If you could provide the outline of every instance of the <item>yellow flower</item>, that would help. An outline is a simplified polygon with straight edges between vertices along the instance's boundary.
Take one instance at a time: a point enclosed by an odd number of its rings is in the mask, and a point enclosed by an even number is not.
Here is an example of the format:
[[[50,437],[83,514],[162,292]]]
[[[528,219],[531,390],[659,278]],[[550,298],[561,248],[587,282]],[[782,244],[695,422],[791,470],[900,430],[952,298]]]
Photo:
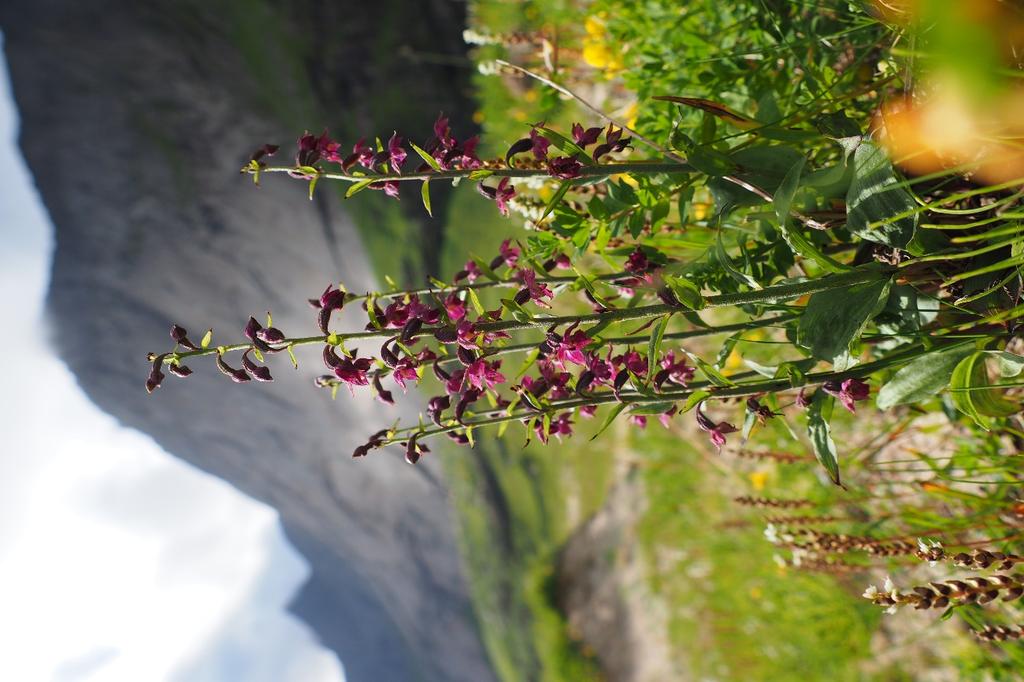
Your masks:
[[[477,124],[481,124],[484,119],[484,114],[482,110],[478,110],[473,113],[472,118],[473,122]]]
[[[582,55],[585,62],[590,66],[599,69],[606,68],[613,57],[609,47],[602,41],[588,41],[585,42]]]
[[[634,188],[634,189],[639,188],[639,184],[635,178],[630,175],[625,173],[613,175],[611,179],[615,179],[620,181]]]
[[[763,592],[761,588],[757,586],[750,587],[749,594],[752,600],[756,600],[761,599],[763,595]]]
[[[742,359],[740,355],[736,350],[732,350],[724,365],[724,369],[731,372],[742,367]]]
[[[517,109],[512,112],[512,117],[517,121],[522,122],[527,120],[527,115],[525,111]]]
[[[606,26],[603,20],[597,16],[591,15],[585,21],[584,27],[587,34],[593,38],[603,38],[607,32]]]
[[[639,110],[638,102],[633,101],[622,113],[621,116],[625,121],[627,127],[631,128],[635,128],[636,122],[638,116]]]
[[[708,215],[710,211],[710,204],[702,202],[696,202],[692,204],[692,212],[694,220],[699,221],[704,220]]]
[[[749,477],[751,484],[755,491],[762,491],[765,487],[768,477],[768,472],[757,471],[749,474]]]

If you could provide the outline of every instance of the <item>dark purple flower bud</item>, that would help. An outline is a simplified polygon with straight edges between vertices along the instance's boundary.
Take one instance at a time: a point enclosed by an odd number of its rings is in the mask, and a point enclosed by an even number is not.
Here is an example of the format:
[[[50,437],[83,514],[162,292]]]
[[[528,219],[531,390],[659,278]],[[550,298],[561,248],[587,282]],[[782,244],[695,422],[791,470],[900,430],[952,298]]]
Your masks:
[[[468,406],[477,400],[482,395],[481,391],[474,389],[470,389],[465,391],[456,406],[454,415],[456,420],[461,424],[463,421],[463,417]]]
[[[595,414],[597,409],[597,405],[584,405],[579,408],[579,412],[580,416],[587,419],[592,418]]]
[[[619,393],[629,379],[629,370],[623,369],[616,374],[613,384],[613,393],[618,397]]]
[[[152,362],[151,370],[147,378],[146,385],[147,393],[151,393],[159,387],[165,376],[161,370],[164,359],[169,354],[162,354],[155,357]]]
[[[243,383],[251,380],[251,378],[244,369],[235,369],[226,364],[221,353],[218,353],[216,359],[217,368],[226,376],[236,383]]]
[[[802,409],[807,409],[810,405],[810,399],[806,395],[805,389],[802,388],[799,392],[795,400],[795,404]]]
[[[593,127],[584,129],[581,123],[574,123],[572,127],[572,134],[574,142],[579,146],[584,148],[596,142],[603,130],[601,127]]]
[[[199,348],[188,339],[186,330],[178,325],[173,325],[170,332],[171,338],[178,344],[190,350],[199,350]]]
[[[387,366],[394,368],[399,365],[400,360],[398,356],[389,348],[389,344],[395,340],[393,339],[387,339],[382,346],[380,350],[381,358]]]
[[[434,336],[439,342],[447,344],[456,342],[458,335],[455,329],[451,327],[443,327],[438,329],[434,332]]]
[[[469,438],[465,433],[457,432],[447,432],[448,437],[456,443],[460,445],[465,445],[469,443]]]
[[[440,366],[440,361],[435,361],[432,365],[432,369],[436,378],[442,382],[447,382],[451,379],[451,375],[442,368]]]
[[[193,372],[189,367],[183,365],[177,364],[171,364],[168,369],[170,373],[178,377],[183,378],[190,376]]]
[[[475,281],[482,273],[479,267],[475,261],[472,260],[465,262],[464,269],[456,274],[454,280],[457,282],[463,279],[467,279],[471,283]]]
[[[268,327],[258,331],[256,335],[258,338],[266,343],[272,343],[274,344],[283,342],[286,340],[286,336],[282,331],[275,327]]]
[[[518,140],[510,146],[505,156],[506,164],[511,167],[511,160],[513,156],[527,151],[533,149],[533,143],[530,137]]]
[[[311,166],[320,160],[320,155],[317,149],[317,137],[307,131],[302,135],[298,141],[298,151],[296,157],[296,166]]]
[[[600,157],[612,151],[613,145],[606,143],[602,143],[596,147],[592,154],[592,157],[595,162],[599,161]]]
[[[249,340],[254,342],[258,340],[257,333],[263,328],[258,321],[252,316],[250,316],[249,320],[244,330],[244,334]]]
[[[336,353],[332,345],[325,345],[323,351],[323,359],[326,366],[332,370],[338,368],[341,364],[341,359]]]
[[[372,385],[377,395],[375,396],[382,402],[387,404],[394,405],[395,403],[391,392],[384,389],[381,383],[380,376],[379,374],[375,374],[372,381]]]
[[[749,397],[746,401],[747,410],[754,414],[760,424],[764,425],[767,420],[782,414],[774,412],[766,406],[761,404],[757,398]]]
[[[279,150],[279,145],[265,144],[255,150],[249,159],[252,161],[260,162],[263,158],[272,156]]]
[[[411,464],[415,464],[420,461],[420,456],[425,453],[429,453],[430,449],[426,445],[422,445],[415,440],[422,435],[418,433],[409,439],[409,444],[406,445],[406,461]]]
[[[577,178],[581,176],[582,164],[574,157],[560,156],[548,162],[547,167],[547,171],[550,176],[560,179],[568,180]]]
[[[659,420],[663,427],[667,429],[670,427],[670,421],[673,416],[678,412],[678,407],[674,404],[669,410],[659,415]]]
[[[555,257],[555,267],[558,269],[571,269],[572,265],[571,261],[568,255],[564,254],[560,254]]]
[[[442,426],[441,414],[450,407],[450,396],[446,395],[432,397],[428,402],[426,411],[431,420],[438,426]]]
[[[575,390],[577,394],[582,395],[585,393],[594,382],[595,378],[594,374],[589,370],[585,370],[580,375],[576,383]]]
[[[403,326],[401,334],[401,340],[405,343],[412,341],[420,331],[423,325],[423,320],[418,317],[411,319]]]
[[[248,357],[252,349],[244,351],[242,358],[242,362],[244,369],[258,381],[265,382],[274,381],[267,366],[258,365]]]
[[[476,354],[472,350],[461,345],[459,345],[456,352],[458,360],[464,365],[468,366],[474,363],[477,359]]]

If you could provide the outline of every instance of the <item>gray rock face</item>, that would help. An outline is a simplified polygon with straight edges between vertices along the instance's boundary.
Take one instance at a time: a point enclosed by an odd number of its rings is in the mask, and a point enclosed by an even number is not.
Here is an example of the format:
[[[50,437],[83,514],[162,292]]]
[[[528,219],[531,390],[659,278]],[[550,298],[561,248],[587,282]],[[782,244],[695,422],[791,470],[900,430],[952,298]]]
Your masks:
[[[280,2],[168,2],[164,7],[127,0],[6,0],[0,4],[0,20],[22,122],[21,145],[58,232],[49,308],[59,351],[94,402],[127,425],[150,433],[164,448],[280,510],[288,537],[312,564],[313,576],[292,606],[340,656],[351,680],[493,680],[473,617],[437,461],[428,456],[416,467],[406,466],[395,452],[352,461],[352,447],[395,415],[363,397],[340,393],[336,402],[310,385],[323,369],[315,347],[302,354],[297,372],[283,356],[270,360],[275,383],[233,385],[205,359],[191,363],[197,374],[184,381],[169,376],[154,396],[144,395],[145,352],[167,349],[170,322],[181,323],[197,337],[212,325],[217,343],[237,340],[248,316],[272,309],[276,325],[291,334],[313,334],[316,320],[304,301],[341,277],[350,287],[371,286],[372,276],[354,227],[332,194],[307,202],[301,184],[267,177],[259,190],[237,172],[249,151],[264,141],[293,141],[297,125],[319,130],[318,111],[359,124],[371,122],[375,84],[406,97],[407,115],[432,119],[432,111],[459,107],[467,72],[405,60],[367,64],[364,56],[383,49],[460,53],[460,3],[420,0],[367,3]],[[374,121],[379,132],[408,122]]]

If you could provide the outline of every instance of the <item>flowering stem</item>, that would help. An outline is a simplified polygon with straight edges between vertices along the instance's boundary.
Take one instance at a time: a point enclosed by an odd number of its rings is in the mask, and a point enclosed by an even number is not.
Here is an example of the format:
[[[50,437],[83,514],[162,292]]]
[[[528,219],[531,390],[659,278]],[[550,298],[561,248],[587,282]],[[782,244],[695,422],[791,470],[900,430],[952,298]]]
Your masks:
[[[523,287],[522,281],[514,279],[506,279],[504,280],[491,280],[469,283],[427,287],[389,292],[368,292],[361,294],[352,294],[346,299],[352,301],[373,298],[394,298],[415,295],[441,294],[459,291],[465,289],[478,290],[499,287]],[[558,284],[571,283],[579,280],[579,276],[571,275],[560,276],[553,275],[545,277],[537,277],[536,282],[543,284]],[[634,276],[634,273],[623,272],[594,275],[591,279],[601,281],[613,281]]]
[[[712,308],[756,304],[771,304],[820,292],[878,280],[889,276],[892,267],[880,267],[855,270],[801,282],[777,285],[754,291],[705,296],[701,306],[691,309],[695,311]],[[631,308],[622,308],[584,315],[539,316],[524,320],[505,320],[477,324],[477,332],[506,332],[576,323],[619,322],[652,318],[667,314],[680,312],[686,308],[665,304],[656,304]],[[392,328],[368,331],[287,339],[275,345],[282,348],[327,343],[333,335],[339,342],[399,335],[400,331]],[[177,358],[195,357],[248,349],[252,344],[246,343],[176,353]],[[409,339],[431,335],[446,328],[442,325],[422,328]]]
[[[839,382],[852,378],[865,378],[877,371],[901,364],[916,356],[923,347],[922,343],[875,361],[863,364],[841,372],[820,372],[808,374],[804,383],[796,387],[789,378],[773,379],[726,387],[716,386],[706,381],[690,383],[685,390],[660,392],[656,394],[622,391],[617,395],[610,391],[579,398],[570,398],[551,402],[541,411],[530,409],[511,414],[502,414],[442,427],[423,429],[419,426],[397,429],[388,444],[395,443],[414,433],[419,433],[421,438],[475,427],[492,425],[538,417],[584,406],[617,403],[632,405],[675,402],[688,399],[699,390],[709,392],[707,400],[718,400],[781,392],[808,386],[815,386],[831,381]],[[964,343],[959,341],[946,344],[936,344],[932,350],[942,350]]]
[[[407,174],[384,174],[358,175],[343,173],[319,172],[318,178],[336,180],[353,183],[371,180],[375,182],[398,181],[414,181],[437,180],[466,178],[472,176],[481,178],[491,177],[527,178],[536,177],[551,177],[546,169],[496,168],[498,169],[471,169],[431,171]],[[580,178],[599,177],[624,173],[642,174],[681,173],[693,171],[692,167],[686,164],[651,161],[636,161],[589,165],[583,165],[580,170]],[[302,175],[303,171],[297,166],[273,166],[260,169],[259,173],[272,173],[276,172],[293,173]],[[250,174],[256,171],[247,170]]]

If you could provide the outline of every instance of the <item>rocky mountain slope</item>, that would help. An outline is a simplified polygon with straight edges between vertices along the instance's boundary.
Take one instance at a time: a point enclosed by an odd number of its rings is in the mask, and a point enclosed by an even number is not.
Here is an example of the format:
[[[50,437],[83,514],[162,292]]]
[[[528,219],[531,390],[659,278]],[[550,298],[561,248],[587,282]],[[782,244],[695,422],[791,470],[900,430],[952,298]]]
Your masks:
[[[212,325],[217,340],[237,339],[248,315],[272,309],[276,325],[291,333],[310,333],[316,325],[304,301],[341,277],[352,288],[372,285],[372,273],[352,220],[335,196],[325,191],[309,203],[300,184],[269,177],[258,190],[237,172],[252,148],[266,141],[291,142],[302,128],[363,129],[425,131],[435,110],[465,111],[467,69],[459,69],[464,4],[443,0],[379,0],[373,4],[302,1],[137,3],[126,0],[7,0],[0,4],[0,22],[22,122],[21,145],[58,232],[49,309],[57,348],[94,402],[124,423],[151,434],[164,448],[280,510],[287,536],[312,564],[313,575],[292,607],[338,653],[351,680],[487,680],[493,677],[474,623],[439,466],[429,458],[413,469],[389,454],[353,462],[348,453],[372,428],[392,416],[367,399],[340,395],[335,403],[310,385],[321,369],[316,351],[301,355],[298,372],[283,357],[273,362],[274,384],[236,386],[206,366],[186,381],[169,378],[155,396],[144,395],[145,352],[167,348],[171,321],[198,332]]]

